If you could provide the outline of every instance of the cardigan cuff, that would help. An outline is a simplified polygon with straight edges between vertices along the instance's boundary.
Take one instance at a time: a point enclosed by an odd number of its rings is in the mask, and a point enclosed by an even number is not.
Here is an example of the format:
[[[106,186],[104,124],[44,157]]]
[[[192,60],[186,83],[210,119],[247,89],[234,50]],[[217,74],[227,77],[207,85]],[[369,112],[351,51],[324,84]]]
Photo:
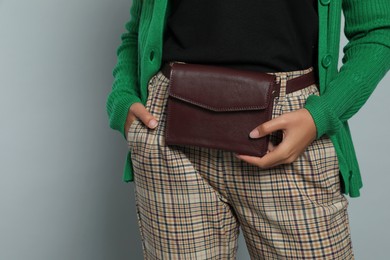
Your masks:
[[[326,134],[329,136],[334,134],[342,127],[341,121],[337,117],[332,110],[321,96],[314,95],[310,95],[306,100],[305,106],[303,107],[309,111],[315,123],[316,127],[316,139],[319,139],[322,135]]]

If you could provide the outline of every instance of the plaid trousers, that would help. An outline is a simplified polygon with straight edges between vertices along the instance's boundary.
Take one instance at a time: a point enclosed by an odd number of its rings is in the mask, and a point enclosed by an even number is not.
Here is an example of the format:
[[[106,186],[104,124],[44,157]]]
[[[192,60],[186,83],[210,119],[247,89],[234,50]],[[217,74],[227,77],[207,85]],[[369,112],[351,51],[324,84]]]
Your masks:
[[[293,163],[278,165],[267,169],[252,165],[235,157],[233,152],[192,146],[166,146],[164,142],[164,132],[169,79],[159,71],[149,80],[148,86],[149,94],[146,104],[146,109],[158,119],[159,123],[155,129],[149,129],[137,117],[128,130],[128,147],[131,151],[134,173],[134,188],[138,221],[142,240],[144,259],[183,259],[187,260],[218,259],[236,259],[239,232],[241,227],[251,259],[354,259],[347,208],[348,200],[341,192],[337,154],[331,140],[326,134],[311,143],[304,152]],[[285,113],[302,108],[308,95],[320,95],[316,84],[286,94],[285,88],[287,80],[312,71],[313,67],[307,69],[284,72],[267,72],[276,75],[281,84],[280,95],[274,99],[273,118]],[[282,140],[281,130],[271,133],[271,141],[276,144]]]

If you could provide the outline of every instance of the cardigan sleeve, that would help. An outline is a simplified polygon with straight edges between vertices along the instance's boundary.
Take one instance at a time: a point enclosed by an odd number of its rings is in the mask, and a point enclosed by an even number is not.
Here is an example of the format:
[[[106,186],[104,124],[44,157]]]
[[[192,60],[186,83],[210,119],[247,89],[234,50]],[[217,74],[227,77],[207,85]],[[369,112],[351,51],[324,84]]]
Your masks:
[[[114,79],[111,91],[106,100],[106,109],[109,119],[109,124],[111,128],[119,131],[126,140],[127,138],[124,128],[129,108],[134,102],[141,102],[139,92],[139,82],[137,70],[138,56],[138,39],[139,21],[142,4],[142,0],[133,0],[130,10],[130,20],[125,25],[126,31],[121,36],[121,43],[117,49],[116,53],[117,57],[117,62],[112,72]]]
[[[344,33],[349,42],[343,48],[344,55],[342,59],[342,65],[337,75],[326,87],[324,92],[320,96],[314,95],[310,95],[307,99],[304,107],[311,113],[317,128],[317,140],[324,134],[332,135],[336,133],[341,127],[344,122],[352,117],[366,102],[380,81],[386,74],[390,68],[390,0],[343,0],[342,6],[345,19]]]

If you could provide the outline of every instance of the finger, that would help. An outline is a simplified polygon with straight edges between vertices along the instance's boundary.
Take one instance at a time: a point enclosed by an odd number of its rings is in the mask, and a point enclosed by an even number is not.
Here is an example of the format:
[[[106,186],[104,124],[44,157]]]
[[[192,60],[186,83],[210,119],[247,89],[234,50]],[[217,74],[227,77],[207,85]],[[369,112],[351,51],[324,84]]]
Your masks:
[[[128,115],[128,120],[130,121],[130,125],[136,118],[136,116],[135,115],[131,110]]]
[[[135,115],[136,116],[147,126],[152,129],[156,127],[158,123],[157,119],[148,111],[142,103],[138,102],[136,102],[130,108]]]
[[[136,118],[136,117],[132,111],[129,111],[127,116],[126,118],[125,127],[124,125],[125,129],[125,132],[128,132],[131,124],[133,123]]]
[[[278,130],[283,129],[285,128],[286,124],[285,117],[281,116],[276,117],[268,121],[261,124],[257,127],[251,131],[250,136],[252,138],[258,138],[266,135]]]
[[[249,163],[257,166],[262,168],[266,168],[275,166],[284,162],[285,160],[285,155],[286,153],[282,142],[278,145],[271,151],[267,153],[262,157],[253,156],[245,155],[238,155],[238,159],[239,158]]]

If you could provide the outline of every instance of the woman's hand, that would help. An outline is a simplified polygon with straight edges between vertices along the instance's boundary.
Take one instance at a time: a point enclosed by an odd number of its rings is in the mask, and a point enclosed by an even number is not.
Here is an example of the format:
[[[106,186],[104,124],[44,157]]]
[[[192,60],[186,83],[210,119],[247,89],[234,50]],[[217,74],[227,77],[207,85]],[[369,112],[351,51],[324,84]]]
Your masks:
[[[315,139],[316,135],[316,127],[311,115],[307,109],[304,108],[285,113],[256,127],[250,134],[250,137],[257,138],[264,136],[280,129],[283,131],[283,139],[281,143],[274,147],[270,141],[268,148],[268,152],[263,157],[259,157],[246,155],[240,155],[236,154],[236,157],[254,165],[264,168],[272,167],[280,164],[291,163],[296,160]]]
[[[131,125],[135,120],[137,118],[141,120],[145,125],[152,129],[156,127],[158,123],[156,118],[148,111],[142,103],[138,102],[136,102],[131,105],[129,109],[125,124],[125,133],[127,133],[128,132]]]

